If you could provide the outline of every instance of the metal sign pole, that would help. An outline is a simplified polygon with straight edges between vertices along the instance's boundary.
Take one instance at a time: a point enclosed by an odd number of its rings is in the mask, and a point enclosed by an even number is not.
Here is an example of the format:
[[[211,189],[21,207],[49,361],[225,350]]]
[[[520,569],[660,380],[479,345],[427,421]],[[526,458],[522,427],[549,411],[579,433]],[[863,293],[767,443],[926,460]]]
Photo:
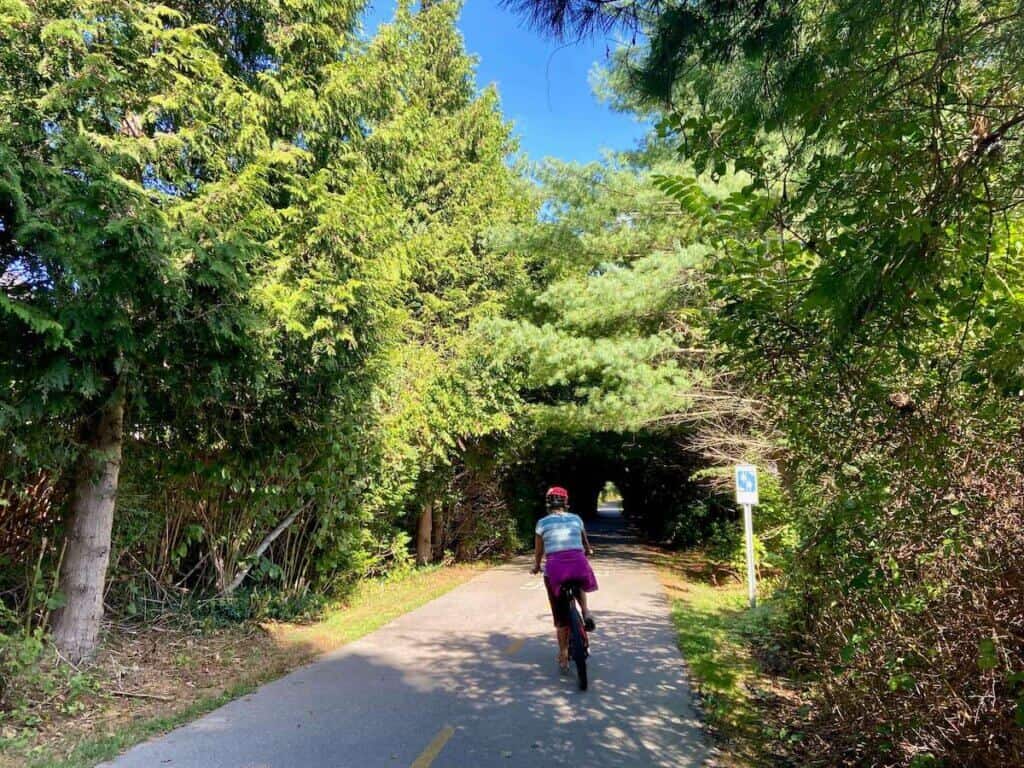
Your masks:
[[[752,508],[751,504],[743,504],[744,514],[746,560],[749,604],[751,608],[756,607],[756,579],[754,545],[753,531]]]

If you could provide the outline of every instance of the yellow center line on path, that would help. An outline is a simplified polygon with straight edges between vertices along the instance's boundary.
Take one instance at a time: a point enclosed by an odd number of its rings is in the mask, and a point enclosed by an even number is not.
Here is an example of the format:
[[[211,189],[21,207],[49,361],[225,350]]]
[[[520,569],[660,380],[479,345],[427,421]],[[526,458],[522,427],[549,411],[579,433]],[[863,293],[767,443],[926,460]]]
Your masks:
[[[451,725],[446,725],[412,764],[410,768],[429,768],[436,759],[448,741],[456,731]]]
[[[521,649],[525,643],[525,638],[518,638],[511,643],[504,651],[505,655],[513,655]]]

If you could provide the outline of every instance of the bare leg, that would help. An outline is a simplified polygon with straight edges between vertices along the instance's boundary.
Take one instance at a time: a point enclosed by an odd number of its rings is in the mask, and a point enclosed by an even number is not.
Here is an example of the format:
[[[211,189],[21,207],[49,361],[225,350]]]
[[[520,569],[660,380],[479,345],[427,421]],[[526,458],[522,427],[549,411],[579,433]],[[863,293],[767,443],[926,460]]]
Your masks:
[[[569,627],[559,627],[556,631],[559,648],[559,665],[563,667],[568,665]]]
[[[593,631],[596,627],[595,623],[589,611],[587,598],[587,594],[580,589],[578,599],[587,631]]]

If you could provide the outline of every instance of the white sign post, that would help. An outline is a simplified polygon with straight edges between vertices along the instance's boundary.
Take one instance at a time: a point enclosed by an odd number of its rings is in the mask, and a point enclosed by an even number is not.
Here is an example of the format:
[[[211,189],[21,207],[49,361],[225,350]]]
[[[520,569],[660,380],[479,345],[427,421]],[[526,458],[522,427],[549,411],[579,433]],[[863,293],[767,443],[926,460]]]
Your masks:
[[[756,579],[753,530],[752,507],[759,503],[757,471],[756,467],[752,465],[735,465],[736,502],[743,506],[744,512],[745,544],[749,603],[751,608],[756,607]]]

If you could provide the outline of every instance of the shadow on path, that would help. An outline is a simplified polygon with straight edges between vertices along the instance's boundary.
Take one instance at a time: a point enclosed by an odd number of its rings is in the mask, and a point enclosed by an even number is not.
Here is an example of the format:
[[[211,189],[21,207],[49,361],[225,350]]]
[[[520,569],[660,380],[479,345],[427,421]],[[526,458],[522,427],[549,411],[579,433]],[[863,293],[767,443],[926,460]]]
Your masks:
[[[668,604],[643,549],[630,538],[619,521],[596,521],[588,525],[598,552],[594,565],[602,585],[594,604],[600,627],[593,637],[590,691],[576,691],[575,678],[557,676],[553,631],[539,579],[529,576],[525,557],[492,570],[384,628],[274,682],[165,737],[140,745],[110,765],[122,768],[280,768],[410,766],[434,738],[452,728],[432,767],[436,768],[479,768],[572,765],[590,768],[666,766],[676,768],[704,765],[708,754],[668,616]]]

